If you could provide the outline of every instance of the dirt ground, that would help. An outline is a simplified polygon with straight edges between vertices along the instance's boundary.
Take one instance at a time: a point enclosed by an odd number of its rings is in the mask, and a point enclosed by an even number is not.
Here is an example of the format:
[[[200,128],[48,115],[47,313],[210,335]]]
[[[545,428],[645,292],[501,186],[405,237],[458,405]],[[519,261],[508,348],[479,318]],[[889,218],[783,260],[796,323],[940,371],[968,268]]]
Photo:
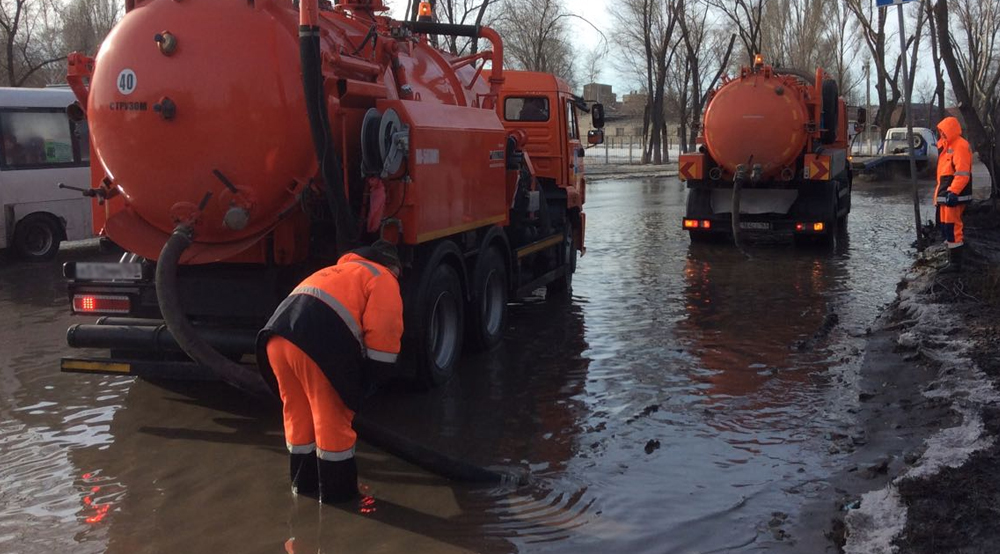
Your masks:
[[[1000,552],[1000,396],[1000,218],[987,201],[970,206],[966,214],[966,242],[970,249],[964,272],[957,276],[936,274],[936,267],[943,265],[948,255],[940,244],[933,245],[899,285],[900,298],[884,315],[879,329],[872,333],[870,354],[881,351],[897,362],[878,364],[861,372],[871,391],[865,392],[866,462],[851,468],[833,484],[842,495],[837,515],[826,527],[826,535],[842,552],[924,554]],[[875,451],[885,452],[881,459],[870,458]]]

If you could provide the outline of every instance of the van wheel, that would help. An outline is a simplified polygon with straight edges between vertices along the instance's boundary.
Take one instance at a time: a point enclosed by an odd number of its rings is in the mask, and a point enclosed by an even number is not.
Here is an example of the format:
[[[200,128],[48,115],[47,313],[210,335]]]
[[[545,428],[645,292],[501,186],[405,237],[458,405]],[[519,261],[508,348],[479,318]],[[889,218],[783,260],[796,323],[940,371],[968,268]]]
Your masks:
[[[469,314],[469,330],[475,345],[479,350],[490,350],[501,342],[506,326],[508,294],[508,285],[506,265],[498,248],[490,247],[477,260],[473,277],[473,298]]]
[[[61,228],[52,217],[42,214],[32,214],[19,221],[14,232],[13,245],[18,255],[22,258],[29,261],[46,261],[54,258],[59,248],[62,236]]]
[[[438,386],[448,381],[460,356],[463,341],[464,305],[460,280],[454,269],[445,263],[425,273],[420,288],[421,296],[417,299],[419,327],[417,345],[418,349],[417,362],[418,378],[427,386]]]
[[[560,246],[560,266],[566,267],[564,274],[547,285],[547,295],[562,294],[569,294],[572,290],[572,278],[576,268],[577,256],[577,252],[574,240],[573,229],[571,224],[568,221],[565,227],[563,240]]]

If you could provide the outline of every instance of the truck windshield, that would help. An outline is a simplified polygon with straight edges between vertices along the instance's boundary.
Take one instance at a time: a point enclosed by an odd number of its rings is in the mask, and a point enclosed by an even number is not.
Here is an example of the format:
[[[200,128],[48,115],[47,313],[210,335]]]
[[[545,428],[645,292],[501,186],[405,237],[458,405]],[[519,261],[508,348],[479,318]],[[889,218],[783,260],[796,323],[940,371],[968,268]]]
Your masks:
[[[505,100],[504,111],[504,118],[508,121],[520,121],[541,122],[548,121],[550,112],[548,97],[509,97]]]

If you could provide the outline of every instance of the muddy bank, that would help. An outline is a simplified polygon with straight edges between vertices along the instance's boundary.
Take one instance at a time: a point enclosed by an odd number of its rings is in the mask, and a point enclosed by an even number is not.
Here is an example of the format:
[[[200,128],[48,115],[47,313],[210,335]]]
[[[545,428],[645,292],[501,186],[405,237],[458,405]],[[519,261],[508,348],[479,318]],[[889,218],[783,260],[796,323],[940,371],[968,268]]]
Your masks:
[[[967,241],[973,251],[961,276],[938,275],[935,269],[945,263],[947,254],[941,244],[931,247],[899,284],[899,299],[885,312],[871,338],[867,356],[881,361],[862,369],[864,404],[859,421],[865,421],[865,445],[830,484],[837,500],[828,507],[824,533],[838,549],[851,553],[949,553],[996,552],[1000,544],[1000,445],[1000,397],[996,385],[1000,368],[1000,219],[985,203],[972,206],[966,216]]]

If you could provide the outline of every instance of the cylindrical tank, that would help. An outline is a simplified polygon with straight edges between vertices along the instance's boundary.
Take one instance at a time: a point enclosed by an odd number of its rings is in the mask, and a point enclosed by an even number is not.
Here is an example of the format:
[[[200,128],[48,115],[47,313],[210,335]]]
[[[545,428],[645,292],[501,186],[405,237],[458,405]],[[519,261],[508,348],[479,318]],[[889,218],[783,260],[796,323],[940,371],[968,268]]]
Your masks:
[[[88,116],[95,153],[103,169],[124,197],[129,223],[107,226],[112,239],[126,249],[152,258],[164,244],[148,244],[152,237],[163,237],[204,203],[193,239],[204,247],[237,243],[250,244],[271,229],[296,202],[302,187],[317,176],[317,162],[304,101],[299,53],[298,14],[291,0],[187,0],[183,2],[139,0],[107,38],[97,56],[88,99]],[[389,36],[365,40],[373,22],[337,10],[321,16],[322,46],[333,68],[339,59],[352,82],[373,83],[374,87],[339,88],[341,81],[326,74],[326,105],[330,107],[334,141],[346,136],[347,144],[336,149],[351,156],[360,149],[360,116],[368,107],[354,98],[350,106],[339,109],[338,94],[357,90],[394,99],[468,105],[491,89],[470,65],[453,71],[447,58],[422,42],[395,49]],[[131,232],[130,227],[151,226],[156,232]]]
[[[723,85],[711,98],[705,111],[703,131],[704,143],[712,159],[730,173],[734,173],[739,164],[746,164],[752,155],[752,164],[761,164],[763,178],[769,178],[779,174],[783,168],[793,166],[805,147],[809,136],[807,125],[811,118],[806,103],[809,88],[794,77],[777,75],[768,70],[746,74]]]

